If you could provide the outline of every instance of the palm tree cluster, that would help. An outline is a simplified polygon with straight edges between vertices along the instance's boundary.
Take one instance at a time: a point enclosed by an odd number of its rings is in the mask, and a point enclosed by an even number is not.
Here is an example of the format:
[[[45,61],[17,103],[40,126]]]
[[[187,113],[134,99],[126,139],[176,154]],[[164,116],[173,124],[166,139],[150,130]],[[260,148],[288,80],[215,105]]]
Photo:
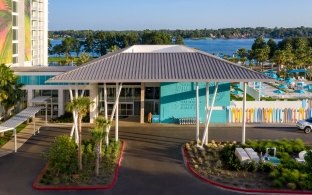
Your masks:
[[[254,42],[250,51],[243,48],[237,51],[237,58],[231,58],[230,60],[237,62],[237,61],[241,61],[244,66],[247,60],[256,62],[256,66],[263,71],[263,63],[268,62],[276,66],[278,72],[281,72],[292,69],[305,68],[310,69],[312,64],[312,38],[299,37],[293,38],[287,38],[277,43],[272,39],[270,39],[266,42],[262,37],[258,37]]]
[[[93,104],[89,97],[77,97],[75,98],[66,104],[66,110],[70,112],[72,112],[76,114],[78,118],[77,122],[78,122],[78,164],[79,170],[81,170],[83,169],[82,164],[82,119],[89,111],[90,106]]]

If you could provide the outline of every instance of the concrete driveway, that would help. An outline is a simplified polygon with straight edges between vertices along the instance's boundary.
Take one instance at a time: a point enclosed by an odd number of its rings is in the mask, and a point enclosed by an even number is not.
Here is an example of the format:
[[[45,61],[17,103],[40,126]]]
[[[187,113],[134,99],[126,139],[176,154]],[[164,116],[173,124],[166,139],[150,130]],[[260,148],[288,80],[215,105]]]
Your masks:
[[[47,127],[42,129],[40,134],[32,137],[17,153],[0,158],[0,194],[87,194],[172,194],[235,194],[237,193],[222,190],[204,183],[191,175],[184,166],[181,154],[181,145],[195,136],[195,127],[171,125],[168,126],[131,123],[121,123],[120,130],[120,138],[126,142],[125,150],[122,162],[118,180],[114,189],[106,191],[98,191],[44,192],[32,190],[31,185],[34,179],[44,164],[41,155],[48,147],[53,140],[55,136],[69,133],[69,128],[59,127]],[[246,137],[253,139],[302,138],[307,143],[312,144],[312,135],[307,135],[292,128],[269,128],[247,128]],[[209,139],[224,140],[240,140],[241,136],[241,132],[240,128],[226,128],[219,127],[210,129]],[[114,133],[112,128],[112,135]]]

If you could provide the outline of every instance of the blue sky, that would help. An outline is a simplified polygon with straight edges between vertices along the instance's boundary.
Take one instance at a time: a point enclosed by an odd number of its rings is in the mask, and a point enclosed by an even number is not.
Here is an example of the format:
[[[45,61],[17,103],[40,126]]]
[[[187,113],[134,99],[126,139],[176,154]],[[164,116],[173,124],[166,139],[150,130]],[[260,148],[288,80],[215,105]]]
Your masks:
[[[266,27],[297,27],[301,26],[312,27],[312,0],[49,0],[49,30],[66,30],[70,29],[79,30],[83,29],[102,30],[133,30],[156,29],[195,29],[206,28],[211,29],[234,27],[255,27],[259,26]]]

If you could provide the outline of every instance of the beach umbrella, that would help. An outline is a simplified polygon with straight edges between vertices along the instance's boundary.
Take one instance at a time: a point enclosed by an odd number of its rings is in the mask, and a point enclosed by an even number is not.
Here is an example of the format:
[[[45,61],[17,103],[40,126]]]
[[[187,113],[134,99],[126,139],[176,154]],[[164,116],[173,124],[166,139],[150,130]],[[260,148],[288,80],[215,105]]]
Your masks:
[[[288,86],[285,84],[281,84],[277,87],[280,89],[288,89]]]
[[[295,93],[301,94],[305,94],[305,91],[303,90],[295,90]]]
[[[232,94],[237,95],[242,95],[243,94],[242,91],[241,91],[236,90],[232,92]]]
[[[233,84],[233,88],[237,89],[238,88],[240,87],[240,84]]]
[[[276,90],[272,92],[274,92],[274,93],[278,94],[282,94],[286,93],[281,90]]]

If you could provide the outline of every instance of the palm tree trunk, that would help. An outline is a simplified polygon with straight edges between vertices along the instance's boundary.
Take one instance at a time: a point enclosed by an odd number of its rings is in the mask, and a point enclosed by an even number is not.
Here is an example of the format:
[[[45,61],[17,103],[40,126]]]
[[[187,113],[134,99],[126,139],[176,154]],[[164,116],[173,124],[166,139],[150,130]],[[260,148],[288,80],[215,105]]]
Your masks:
[[[103,139],[100,139],[99,146],[99,153],[100,155],[99,158],[101,162],[102,150]]]
[[[96,147],[96,155],[95,170],[95,175],[98,176],[99,176],[99,171],[100,157],[100,141],[101,143],[100,139],[98,142],[97,140]]]
[[[82,143],[82,133],[81,120],[81,116],[78,115],[78,121],[79,125],[78,123],[79,129],[79,137],[78,152],[78,164],[79,170],[82,170],[82,153],[81,149]]]
[[[107,148],[109,144],[109,130],[110,126],[109,124],[106,128],[105,142],[106,146]]]

